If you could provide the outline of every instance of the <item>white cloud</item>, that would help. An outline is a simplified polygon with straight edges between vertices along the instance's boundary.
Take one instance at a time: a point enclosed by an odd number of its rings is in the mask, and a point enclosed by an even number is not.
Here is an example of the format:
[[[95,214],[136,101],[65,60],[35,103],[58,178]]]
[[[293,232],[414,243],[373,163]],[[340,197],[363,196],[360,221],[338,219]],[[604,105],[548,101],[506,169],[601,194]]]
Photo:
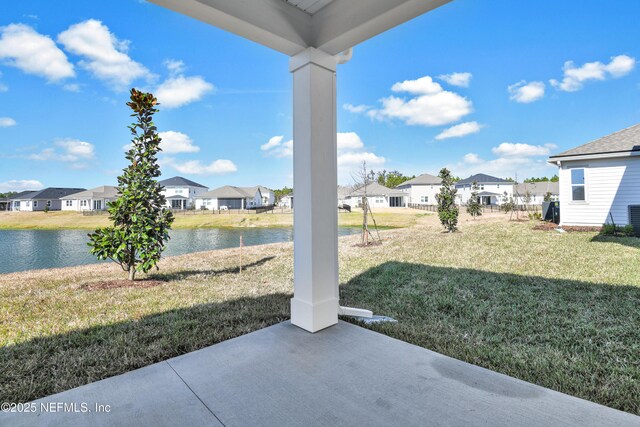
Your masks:
[[[521,143],[509,143],[505,142],[494,148],[491,151],[496,155],[502,157],[510,157],[508,158],[519,157],[544,156],[548,156],[551,150],[558,147],[553,144],[545,144],[544,146],[538,145],[533,145]]]
[[[215,86],[199,76],[187,77],[180,75],[171,77],[166,80],[156,89],[155,93],[160,104],[166,108],[171,109],[180,107],[202,99],[206,94],[215,90]]]
[[[469,164],[476,164],[481,162],[481,160],[479,156],[477,154],[473,153],[467,153],[463,158],[464,163]]]
[[[266,143],[262,145],[260,147],[262,151],[267,151],[276,147],[280,146],[280,145],[284,138],[284,136],[274,136]]]
[[[409,125],[436,126],[451,124],[461,119],[472,112],[472,102],[454,92],[443,90],[440,84],[434,82],[431,77],[426,76],[416,80],[409,80],[394,84],[392,88],[393,92],[407,92],[418,96],[407,100],[393,96],[381,99],[383,108],[367,111],[369,117],[379,120],[392,119],[398,119]]]
[[[187,135],[183,133],[174,131],[165,131],[158,134],[161,139],[160,147],[164,153],[168,154],[187,153],[194,153],[200,151],[200,147],[193,144],[192,139]]]
[[[545,84],[539,81],[529,82],[523,80],[515,84],[508,86],[508,90],[510,94],[510,99],[519,103],[529,103],[534,102],[544,97],[545,91]]]
[[[343,105],[343,108],[348,111],[352,113],[358,114],[363,113],[370,109],[370,107],[366,105],[355,105],[347,103]]]
[[[560,81],[554,79],[549,82],[558,90],[569,92],[574,92],[582,89],[585,83],[591,81],[603,81],[610,77],[619,78],[628,74],[635,68],[636,62],[635,58],[625,55],[621,55],[610,58],[612,59],[607,65],[599,61],[586,63],[579,67],[575,65],[573,61],[566,61],[563,68],[564,74],[563,79]]]
[[[0,117],[0,128],[5,127],[11,127],[16,125],[17,123],[14,119],[7,117]]]
[[[162,162],[162,164],[170,167],[176,170],[180,173],[190,175],[222,175],[232,173],[237,171],[237,166],[232,161],[221,159],[213,161],[209,164],[205,164],[198,160],[192,160],[180,162],[173,158],[165,158]]]
[[[344,167],[357,168],[361,166],[363,162],[366,162],[368,168],[380,167],[383,166],[386,161],[386,159],[371,152],[347,152],[338,155],[338,167]]]
[[[345,133],[337,133],[337,147],[338,151],[351,150],[355,150],[363,148],[364,144],[358,134],[354,132],[349,132]]]
[[[456,125],[444,130],[435,137],[436,140],[442,140],[452,138],[456,138],[474,134],[479,132],[483,126],[477,122],[473,121],[474,122],[467,122]]]
[[[0,61],[17,68],[26,73],[43,77],[50,82],[55,82],[75,76],[74,67],[68,60],[64,52],[58,48],[52,39],[35,31],[32,27],[24,24],[12,24],[0,28]]]
[[[550,165],[546,162],[546,158],[552,149],[557,148],[554,144],[536,145],[507,143],[503,143],[492,149],[493,154],[498,157],[488,160],[482,159],[477,153],[469,153],[464,156],[461,161],[456,164],[447,166],[458,176],[465,177],[478,173],[483,173],[499,177],[505,178],[509,177],[514,178],[517,176],[521,179],[528,176],[542,176],[551,174],[556,168]]]
[[[75,83],[71,83],[73,84],[65,84],[63,87],[64,90],[71,92],[80,92],[80,85]]]
[[[456,72],[456,73],[440,75],[437,77],[440,79],[451,85],[461,87],[469,87],[472,77],[472,73],[466,72],[460,73]]]
[[[169,59],[164,62],[164,64],[171,74],[179,74],[183,73],[186,67],[184,62],[180,60],[170,59]]]
[[[32,160],[43,161],[57,161],[71,164],[70,167],[74,169],[83,169],[89,166],[82,161],[93,159],[95,155],[95,148],[93,144],[83,141],[75,139],[61,139],[54,142],[54,147],[46,148],[37,153],[29,155],[28,158]]]
[[[99,79],[104,81],[117,91],[124,90],[136,80],[142,78],[150,79],[152,76],[148,69],[128,56],[129,41],[119,40],[110,32],[109,28],[100,21],[94,19],[90,19],[71,26],[65,31],[58,35],[58,40],[68,52],[84,57],[79,64]]]
[[[30,190],[38,190],[43,188],[44,186],[40,181],[36,180],[11,180],[4,182],[0,182],[0,192],[5,192],[14,191],[18,192]]]

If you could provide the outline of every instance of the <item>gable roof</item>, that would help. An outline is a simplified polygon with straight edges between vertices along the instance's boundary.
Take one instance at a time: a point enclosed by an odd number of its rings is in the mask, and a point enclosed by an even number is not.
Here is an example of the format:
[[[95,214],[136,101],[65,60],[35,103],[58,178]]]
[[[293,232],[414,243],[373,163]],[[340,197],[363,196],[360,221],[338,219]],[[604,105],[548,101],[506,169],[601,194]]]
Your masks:
[[[10,199],[15,200],[19,200],[24,198],[29,195],[33,193],[35,193],[38,191],[34,191],[30,190],[28,191],[23,191],[18,193],[10,198]]]
[[[543,181],[544,182],[526,183],[522,183],[516,185],[515,189],[522,198],[525,195],[527,191],[533,196],[537,196],[544,195],[549,192],[553,195],[559,195],[559,182]]]
[[[372,182],[366,186],[366,192],[367,196],[383,196],[402,195],[406,194],[401,192],[390,189],[376,182]],[[353,190],[349,196],[352,197],[363,196],[365,192],[365,186],[361,186]]]
[[[163,180],[159,182],[160,185],[165,187],[186,186],[205,188],[208,188],[203,185],[187,179],[179,176],[178,176]]]
[[[86,190],[83,188],[56,188],[50,187],[39,191],[31,192],[27,194],[20,197],[21,200],[32,199],[32,200],[45,199],[60,199],[65,196],[81,192]]]
[[[622,153],[640,151],[640,124],[635,125],[608,135],[564,152],[551,156],[550,159],[561,157],[615,153]]]
[[[247,188],[231,186],[227,185],[199,195],[197,198],[201,199],[206,198],[227,198],[231,199],[244,198],[251,198],[255,197],[256,192],[261,191],[259,186]]]
[[[473,184],[473,182],[479,183],[507,183],[511,182],[504,179],[499,178],[484,174],[475,174],[463,180],[458,181],[455,185],[462,185]]]
[[[66,200],[97,198],[117,198],[119,193],[117,187],[113,186],[102,186],[92,189],[75,193],[74,193],[60,198]]]
[[[418,185],[439,185],[443,182],[439,177],[426,173],[420,175],[397,186],[396,188],[402,188],[407,186]]]

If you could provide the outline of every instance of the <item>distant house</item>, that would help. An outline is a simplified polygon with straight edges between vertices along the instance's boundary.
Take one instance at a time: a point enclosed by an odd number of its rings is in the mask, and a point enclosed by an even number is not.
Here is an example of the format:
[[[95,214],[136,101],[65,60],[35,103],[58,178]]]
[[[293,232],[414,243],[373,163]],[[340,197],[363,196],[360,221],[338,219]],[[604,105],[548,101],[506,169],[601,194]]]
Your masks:
[[[612,220],[619,225],[632,224],[636,231],[640,231],[640,123],[633,126],[572,149],[550,157],[548,162],[558,166],[559,170],[560,225],[599,226]]]
[[[557,201],[559,197],[559,182],[543,181],[544,182],[525,183],[517,184],[515,187],[515,191],[514,198],[517,199],[516,203],[520,205],[541,205],[548,193],[550,201]]]
[[[283,196],[280,201],[279,204],[280,207],[291,209],[293,208],[294,197],[294,193],[290,193],[290,194]]]
[[[338,206],[347,205],[348,205],[347,199],[352,192],[353,188],[349,186],[341,186],[339,185],[337,189],[338,205]]]
[[[62,197],[62,211],[103,211],[107,209],[108,203],[117,199],[119,194],[117,187],[111,186],[102,186],[89,190],[88,190]]]
[[[406,193],[407,204],[431,205],[435,205],[437,204],[435,196],[440,190],[442,181],[439,177],[425,173],[417,177],[407,181],[396,187],[396,189]]]
[[[209,189],[203,185],[182,177],[177,176],[159,182],[160,185],[164,187],[163,193],[167,200],[167,206],[173,209],[181,210],[188,209],[195,207],[195,202],[197,197],[206,192]]]
[[[382,207],[407,207],[407,202],[406,201],[407,197],[406,193],[400,190],[393,190],[375,182],[373,182],[365,187],[362,186],[352,191],[346,199],[346,203],[353,207],[361,207],[364,194],[366,193],[368,203],[371,208]]]
[[[500,205],[505,194],[510,198],[513,194],[513,183],[504,179],[484,174],[475,174],[463,180],[458,181],[455,185],[457,192],[457,200],[458,204],[464,205],[468,204],[472,191],[472,185],[476,181],[478,189],[478,195],[480,199],[480,204],[485,205]]]
[[[62,204],[62,197],[77,193],[86,190],[83,188],[47,188],[37,191],[28,191],[17,194],[11,198],[11,202],[12,210],[17,211],[43,211],[47,209],[53,211],[57,211],[61,210]]]
[[[262,186],[258,186],[259,189],[262,197],[262,205],[263,207],[274,206],[276,197],[275,196],[275,192],[272,190],[266,187]]]
[[[216,210],[225,207],[228,209],[254,209],[266,206],[273,206],[275,198],[264,196],[261,189],[265,189],[273,194],[273,191],[269,190],[262,186],[248,187],[225,186],[200,194],[196,199],[196,209],[203,209]],[[270,204],[265,205],[265,201]]]

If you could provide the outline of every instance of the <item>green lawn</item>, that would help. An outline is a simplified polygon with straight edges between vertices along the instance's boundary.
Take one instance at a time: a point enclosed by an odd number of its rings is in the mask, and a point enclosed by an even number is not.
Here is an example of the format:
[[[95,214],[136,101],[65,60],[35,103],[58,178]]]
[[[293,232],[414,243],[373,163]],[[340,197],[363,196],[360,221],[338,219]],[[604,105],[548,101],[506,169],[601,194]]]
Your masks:
[[[460,233],[442,234],[433,217],[422,217],[412,228],[384,231],[384,245],[367,248],[354,247],[358,236],[343,238],[340,245],[341,298],[345,305],[365,308],[396,318],[399,323],[370,326],[374,330],[496,371],[640,415],[640,238],[599,238],[593,233],[564,233],[532,230],[533,223],[507,222],[501,214],[487,220],[462,220]],[[244,256],[252,264],[240,275],[237,269],[238,252],[233,249],[165,259],[158,277],[167,283],[153,288],[86,291],[83,286],[102,277],[113,278],[124,275],[113,266],[101,265],[0,276],[0,401],[25,401],[104,378],[219,342],[287,319],[292,286],[292,247],[288,243],[246,249]]]
[[[77,212],[59,212],[0,212],[0,230],[5,229],[45,229],[49,230],[72,229],[86,229],[91,230],[109,225],[108,216],[104,215],[85,216]],[[173,228],[205,228],[228,227],[290,227],[293,223],[293,213],[284,213],[214,214],[210,212],[194,211],[176,212]],[[378,225],[382,227],[406,227],[414,225],[418,219],[428,214],[423,212],[406,209],[398,209],[396,210],[388,210],[374,214]],[[338,216],[340,226],[358,226],[362,224],[362,213],[356,212],[349,213],[341,212]]]

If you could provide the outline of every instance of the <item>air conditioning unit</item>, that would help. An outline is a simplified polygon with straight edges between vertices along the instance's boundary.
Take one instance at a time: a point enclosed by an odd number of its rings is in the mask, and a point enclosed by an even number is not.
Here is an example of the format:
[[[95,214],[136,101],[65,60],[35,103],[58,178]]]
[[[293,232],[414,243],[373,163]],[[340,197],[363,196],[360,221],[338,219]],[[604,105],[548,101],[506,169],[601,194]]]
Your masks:
[[[628,205],[629,215],[629,224],[633,226],[635,235],[640,237],[640,205],[630,205],[629,207]]]

